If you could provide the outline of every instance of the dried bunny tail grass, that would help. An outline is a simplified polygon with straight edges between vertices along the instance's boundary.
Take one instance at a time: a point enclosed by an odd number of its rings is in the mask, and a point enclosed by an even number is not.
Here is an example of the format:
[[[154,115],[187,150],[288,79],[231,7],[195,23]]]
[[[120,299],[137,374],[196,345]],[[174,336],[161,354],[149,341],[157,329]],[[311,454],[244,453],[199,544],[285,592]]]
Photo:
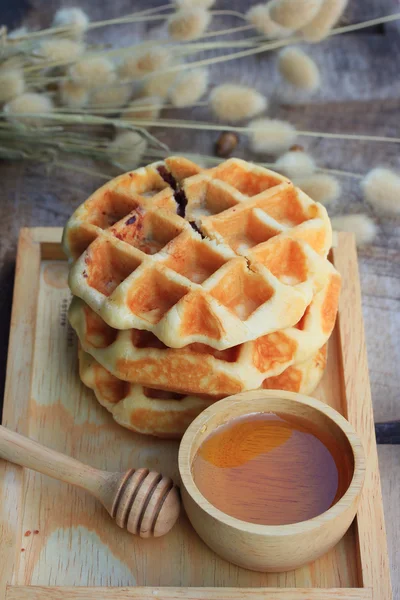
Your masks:
[[[99,56],[89,56],[83,58],[70,67],[69,72],[70,78],[77,83],[81,84],[91,89],[113,83],[116,79],[116,74],[113,63],[105,57]]]
[[[336,231],[342,231],[354,233],[357,246],[365,245],[371,243],[377,235],[378,229],[375,223],[371,218],[364,214],[353,214],[351,215],[331,217],[332,228]]]
[[[20,95],[24,92],[25,84],[22,70],[18,68],[14,68],[12,69],[8,69],[0,70],[0,103],[8,102],[15,97]]]
[[[175,0],[175,3],[177,7],[181,9],[184,8],[201,7],[199,8],[207,9],[211,8],[215,3],[215,0]]]
[[[206,30],[211,20],[211,14],[203,8],[197,7],[193,7],[191,8],[184,8],[171,15],[168,20],[168,30],[170,35],[174,40],[185,41],[193,40],[199,38]]]
[[[283,27],[272,20],[270,14],[269,5],[265,4],[257,4],[248,10],[245,15],[246,20],[251,24],[252,24],[257,31],[268,39],[276,39],[288,37],[293,32],[290,29]]]
[[[132,110],[125,110],[123,114],[123,119],[145,119],[150,120],[158,118],[163,106],[163,99],[156,96],[145,96],[133,100],[128,106],[127,108]]]
[[[266,110],[268,103],[266,98],[255,89],[243,85],[235,84],[221,84],[213,89],[210,95],[209,99],[212,111],[217,118],[230,122],[236,122],[246,118],[250,118]]]
[[[172,104],[176,107],[182,107],[189,106],[199,100],[205,93],[207,89],[209,79],[208,74],[208,70],[205,68],[199,68],[194,70],[184,72],[180,75],[177,78],[170,90],[169,97]]]
[[[316,166],[313,157],[302,151],[289,151],[278,158],[274,165],[281,171],[290,178],[293,179],[310,175],[315,171]]]
[[[115,85],[107,86],[93,90],[90,94],[89,101],[89,106],[95,108],[106,108],[104,109],[112,108],[119,109],[127,103],[132,93],[131,87],[126,85],[119,85]]]
[[[141,159],[147,148],[147,142],[138,132],[126,131],[118,134],[108,147],[108,154],[113,163],[119,167],[128,171],[138,166]]]
[[[128,80],[142,77],[148,73],[161,70],[167,66],[171,59],[169,51],[164,47],[155,47],[151,48],[146,48],[135,53],[131,56],[126,57],[118,69],[118,73],[122,80]]]
[[[306,40],[310,42],[318,42],[327,37],[333,27],[339,19],[347,6],[348,0],[323,0],[321,8],[313,19],[301,29],[301,33]]]
[[[372,170],[366,175],[361,184],[365,200],[378,212],[389,215],[392,214],[400,214],[400,176],[391,170],[381,167],[379,167]]]
[[[81,9],[76,7],[74,8],[63,8],[58,10],[55,14],[52,25],[55,27],[69,27],[74,33],[79,34],[83,34],[88,27],[89,23],[89,19],[86,13]]]
[[[314,18],[318,12],[321,6],[321,0],[273,0],[269,5],[270,16],[272,20],[283,27],[295,30],[302,28]]]
[[[309,91],[315,91],[320,85],[320,75],[319,70],[314,60],[303,51],[295,47],[289,47],[280,51],[278,57],[278,69],[285,80],[296,87]]]
[[[35,51],[35,55],[46,61],[64,64],[75,62],[83,53],[86,47],[81,42],[63,38],[54,38],[52,39],[47,39],[41,42],[37,51]]]
[[[158,74],[148,79],[144,82],[143,91],[143,95],[148,96],[156,96],[162,98],[167,98],[169,92],[177,77],[178,73],[173,71],[164,73]]]
[[[50,98],[44,95],[35,93],[25,93],[16,97],[4,106],[4,112],[6,115],[7,120],[23,124],[29,126],[37,127],[43,124],[43,120],[39,117],[31,116],[34,112],[40,114],[52,112],[53,108],[53,104]],[[30,116],[24,116],[25,114]]]
[[[27,35],[28,34],[28,30],[26,26],[22,26],[8,33],[7,34],[7,38],[13,40],[21,38]]]
[[[297,135],[295,127],[288,122],[282,120],[274,119],[261,118],[251,121],[249,124],[250,133],[249,133],[251,149],[256,153],[260,153],[279,154],[285,151],[295,143]]]
[[[323,173],[317,173],[307,177],[303,177],[295,181],[296,185],[305,193],[315,201],[325,205],[333,202],[338,199],[341,193],[341,186],[338,180],[333,176]]]
[[[59,89],[59,99],[61,104],[70,108],[80,108],[86,106],[89,100],[89,91],[86,87],[71,80],[64,80],[60,82]]]

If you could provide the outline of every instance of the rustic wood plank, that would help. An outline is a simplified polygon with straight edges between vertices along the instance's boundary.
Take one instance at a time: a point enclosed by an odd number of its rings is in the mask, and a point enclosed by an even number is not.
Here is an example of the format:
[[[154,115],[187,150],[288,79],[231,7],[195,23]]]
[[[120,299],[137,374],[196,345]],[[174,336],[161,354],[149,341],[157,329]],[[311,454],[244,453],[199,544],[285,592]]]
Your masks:
[[[27,470],[25,474],[24,501],[21,518],[19,551],[24,548],[16,565],[17,573],[13,583],[39,585],[201,585],[253,587],[308,588],[358,587],[360,583],[356,530],[354,525],[339,544],[330,552],[311,565],[284,574],[265,574],[249,572],[222,561],[202,544],[184,517],[168,537],[150,541],[151,545],[118,529],[94,500],[83,492]],[[75,341],[65,320],[70,294],[66,283],[67,263],[53,260],[42,260],[37,311],[29,406],[29,435],[47,445],[76,457],[94,466],[110,469],[123,470],[130,466],[144,465],[177,477],[177,442],[157,440],[133,434],[119,427],[81,384],[77,375]],[[342,380],[337,367],[339,354],[337,333],[331,339],[327,371],[315,396],[343,411]],[[45,231],[34,229],[31,235],[46,243]],[[53,244],[59,232],[50,230],[49,239]]]
[[[398,526],[398,512],[400,493],[400,445],[394,446],[378,446],[379,465],[380,469],[385,516],[387,527],[387,532],[389,555],[391,565],[393,592],[393,598],[397,600],[400,596],[400,563],[399,559],[400,537],[400,529]]]
[[[3,424],[25,435],[29,435],[29,418],[28,418],[34,342],[40,265],[40,245],[34,242],[29,229],[22,229],[19,239],[16,270],[17,276],[14,292],[11,326],[12,337],[9,348],[7,366],[6,396],[8,400],[4,407],[3,416]],[[24,470],[0,459],[0,479],[3,483],[0,487],[0,597],[4,596],[6,583],[13,582],[20,555],[21,521],[23,506]]]
[[[153,600],[157,598],[164,600],[227,600],[266,600],[326,600],[369,600],[372,598],[370,589],[357,589],[341,588],[324,590],[311,588],[307,589],[247,588],[226,588],[222,589],[212,588],[98,588],[24,587],[10,586],[7,591],[6,600],[94,600],[110,599],[117,600]]]
[[[358,274],[355,244],[351,236],[339,234],[339,247],[333,249],[334,263],[341,274],[345,274],[340,298],[338,322],[344,379],[344,393],[347,418],[359,434],[364,445],[368,467],[357,517],[358,535],[363,586],[372,588],[373,600],[388,600],[392,599],[386,537],[377,452],[374,430],[372,406],[362,314],[353,309],[361,304],[361,294]]]

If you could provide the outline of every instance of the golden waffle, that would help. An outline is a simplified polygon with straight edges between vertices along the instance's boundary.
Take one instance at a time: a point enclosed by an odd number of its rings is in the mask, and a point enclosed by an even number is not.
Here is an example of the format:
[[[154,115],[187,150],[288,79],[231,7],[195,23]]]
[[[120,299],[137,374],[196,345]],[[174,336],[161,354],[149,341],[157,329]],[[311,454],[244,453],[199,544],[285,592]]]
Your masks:
[[[112,413],[114,419],[121,425],[136,432],[166,438],[177,438],[181,437],[193,419],[216,399],[211,397],[202,398],[189,395],[180,395],[176,393],[147,388],[137,383],[130,383],[120,380],[110,373],[91,356],[79,349],[80,375],[83,383],[93,390],[99,402]],[[306,394],[312,393],[322,377],[326,360],[326,346],[316,352],[309,360],[301,364],[289,367],[281,375],[265,380],[262,387],[269,389],[286,389]]]
[[[79,349],[79,360],[80,376],[83,383],[93,390],[99,402],[112,413],[114,419],[121,425],[136,432],[166,438],[174,438],[181,437],[194,418],[215,400],[215,398],[202,398],[147,388],[139,384],[122,381],[118,379],[104,368],[91,356]]]
[[[116,329],[136,329],[149,331],[170,348],[180,348],[196,342],[222,350],[297,324],[313,297],[326,282],[325,258],[331,243],[331,227],[325,208],[314,202],[280,175],[237,159],[231,159],[217,167],[203,171],[186,159],[172,158],[117,178],[99,190],[76,211],[64,230],[64,247],[72,260],[77,259],[70,270],[70,286],[73,293],[84,300],[107,324]],[[303,241],[317,252],[300,251],[294,240]]]
[[[218,395],[224,396],[260,387],[266,377],[277,377],[291,365],[306,361],[328,340],[335,322],[341,278],[327,261],[329,276],[325,285],[314,297],[303,316],[295,326],[260,337],[255,340],[220,351],[206,345],[197,343],[181,348],[169,348],[150,332],[135,329],[122,331],[111,328],[87,305],[82,300],[75,297],[70,306],[69,319],[84,350],[91,355],[106,369],[118,379],[141,384],[145,386],[182,393]]]
[[[154,208],[163,208],[176,214],[177,204],[174,195],[174,191],[162,177],[158,170],[165,163],[155,163],[150,165],[122,175],[113,179],[97,190],[81,205],[75,211],[69,220],[64,230],[63,239],[64,250],[70,261],[74,261],[84,252],[91,242],[116,223],[122,219],[138,206],[145,206],[151,203]],[[201,169],[189,161],[181,159],[181,168],[182,176],[186,177],[198,173]]]

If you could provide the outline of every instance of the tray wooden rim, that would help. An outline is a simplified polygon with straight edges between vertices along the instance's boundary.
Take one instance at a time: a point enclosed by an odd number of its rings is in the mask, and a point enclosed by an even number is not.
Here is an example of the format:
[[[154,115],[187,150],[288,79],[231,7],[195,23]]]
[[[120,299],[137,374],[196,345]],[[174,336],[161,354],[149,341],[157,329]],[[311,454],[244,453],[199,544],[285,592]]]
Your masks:
[[[337,325],[340,343],[340,355],[343,374],[343,413],[363,439],[368,465],[364,488],[356,520],[360,560],[360,587],[353,588],[160,588],[151,586],[143,587],[119,588],[28,586],[14,585],[14,566],[17,562],[18,541],[21,537],[22,477],[23,469],[0,461],[0,475],[14,482],[4,511],[15,519],[5,519],[5,526],[0,521],[0,539],[5,540],[0,546],[0,590],[6,588],[6,600],[58,598],[80,600],[91,598],[141,598],[145,599],[159,595],[170,600],[181,598],[223,600],[228,592],[231,599],[239,598],[281,600],[319,599],[328,600],[336,598],[387,600],[392,599],[383,508],[378,461],[362,314],[353,319],[352,310],[353,305],[361,306],[361,295],[354,235],[339,232],[336,245],[332,251],[334,263],[340,272],[350,271],[353,276],[346,281],[342,288]],[[25,228],[20,231],[17,255],[3,414],[3,424],[23,434],[27,431],[28,419],[20,416],[27,414],[32,369],[40,264],[43,259],[64,260],[60,243],[62,228]]]

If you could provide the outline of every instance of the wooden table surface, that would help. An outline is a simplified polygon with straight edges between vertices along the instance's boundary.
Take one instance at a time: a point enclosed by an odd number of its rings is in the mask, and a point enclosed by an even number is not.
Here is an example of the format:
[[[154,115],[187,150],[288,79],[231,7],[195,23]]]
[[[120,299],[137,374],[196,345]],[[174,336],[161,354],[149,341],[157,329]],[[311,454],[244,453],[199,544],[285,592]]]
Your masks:
[[[289,119],[298,129],[394,136],[400,137],[399,105],[400,101],[400,21],[336,37],[306,49],[320,64],[323,80],[322,88],[311,97],[289,90],[276,75],[276,54],[271,53],[216,65],[210,69],[211,85],[225,81],[239,81],[256,87],[270,98],[269,115]],[[378,221],[379,234],[374,244],[359,251],[363,304],[372,389],[376,421],[400,419],[400,401],[397,382],[400,359],[400,218],[378,218],[363,204],[357,180],[342,177],[343,193],[340,200],[332,209],[331,214],[366,211]],[[40,165],[1,162],[0,167],[0,286],[0,391],[4,384],[17,235],[20,227],[63,225],[73,210],[102,182],[98,179],[60,169],[47,170]],[[400,169],[399,145],[394,144],[339,141],[305,137],[298,140],[316,159],[319,166],[364,173],[379,164]],[[379,453],[391,564],[394,599],[400,598],[400,567],[398,563],[400,544],[400,445],[379,446]],[[27,10],[26,1],[2,2],[0,17],[15,26],[23,22],[31,26],[47,26],[58,6],[79,4],[65,0],[31,0],[31,9]],[[175,151],[196,151],[211,154],[216,137],[214,133],[155,129],[154,133]],[[80,4],[93,20],[116,17],[142,8],[165,4],[161,0],[81,0]],[[162,37],[165,30],[154,24],[136,24],[98,30],[91,38],[126,46],[145,36]],[[350,24],[400,11],[398,0],[350,0],[344,20]],[[181,118],[209,119],[206,107],[180,111]],[[217,0],[216,8],[238,8],[243,11],[254,2]],[[249,159],[254,159],[242,139],[237,155]],[[218,29],[237,22],[215,17],[213,27]]]

